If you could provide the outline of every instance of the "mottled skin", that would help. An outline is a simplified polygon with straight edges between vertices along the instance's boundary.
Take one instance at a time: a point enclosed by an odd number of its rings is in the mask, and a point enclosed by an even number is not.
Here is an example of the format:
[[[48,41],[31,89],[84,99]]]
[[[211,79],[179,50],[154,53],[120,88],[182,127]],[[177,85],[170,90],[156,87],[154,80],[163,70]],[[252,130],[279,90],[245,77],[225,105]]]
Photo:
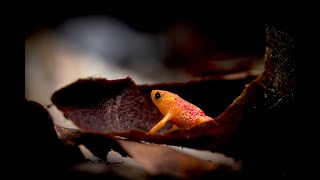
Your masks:
[[[211,117],[205,115],[205,114],[201,109],[179,97],[178,95],[167,91],[161,90],[153,90],[151,93],[151,98],[153,102],[157,107],[161,113],[165,117],[155,125],[149,132],[150,134],[154,134],[166,124],[170,119],[174,125],[172,129],[183,128],[190,128],[208,121],[213,120]]]

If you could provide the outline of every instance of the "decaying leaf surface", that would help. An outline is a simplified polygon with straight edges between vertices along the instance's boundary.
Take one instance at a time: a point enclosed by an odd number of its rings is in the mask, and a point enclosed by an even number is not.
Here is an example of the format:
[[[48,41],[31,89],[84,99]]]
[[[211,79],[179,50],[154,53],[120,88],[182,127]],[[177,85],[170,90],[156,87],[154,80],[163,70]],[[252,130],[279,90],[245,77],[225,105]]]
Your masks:
[[[70,85],[55,93],[52,98],[53,103],[61,110],[63,111],[65,116],[72,121],[79,127],[84,130],[103,133],[127,131],[133,129],[137,129],[147,131],[149,127],[156,123],[161,116],[161,115],[157,109],[153,108],[152,103],[149,98],[140,94],[139,93],[135,84],[130,78],[125,79],[110,81],[103,79],[86,79],[80,80]]]

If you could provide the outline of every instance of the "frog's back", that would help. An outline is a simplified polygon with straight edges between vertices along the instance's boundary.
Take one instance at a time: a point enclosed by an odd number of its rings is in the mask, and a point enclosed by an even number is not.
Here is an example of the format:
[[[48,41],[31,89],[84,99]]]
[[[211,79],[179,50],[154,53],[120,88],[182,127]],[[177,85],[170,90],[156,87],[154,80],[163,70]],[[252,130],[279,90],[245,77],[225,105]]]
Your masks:
[[[193,127],[194,126],[197,119],[197,118],[202,117],[206,118],[209,116],[206,116],[204,112],[201,109],[194,105],[177,96],[176,99],[177,107],[179,110],[180,111],[178,115],[174,118],[172,120],[173,123],[180,127],[185,128]]]

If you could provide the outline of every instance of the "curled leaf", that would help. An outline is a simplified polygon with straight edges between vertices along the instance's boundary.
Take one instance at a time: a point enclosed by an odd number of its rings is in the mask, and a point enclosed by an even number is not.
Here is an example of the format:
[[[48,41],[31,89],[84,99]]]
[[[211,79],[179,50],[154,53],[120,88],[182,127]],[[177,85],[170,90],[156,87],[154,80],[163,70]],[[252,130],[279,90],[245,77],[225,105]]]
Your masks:
[[[232,81],[227,82],[219,80],[203,79],[185,83],[160,84],[154,85],[144,85],[138,86],[129,78],[126,79],[114,80],[109,81],[104,79],[86,79],[80,80],[58,91],[53,95],[52,100],[57,107],[64,112],[64,115],[71,120],[81,129],[85,131],[105,134],[107,136],[120,136],[136,140],[141,140],[187,146],[191,143],[193,147],[204,148],[209,148],[223,142],[226,135],[221,134],[217,140],[216,138],[222,131],[229,134],[230,129],[226,123],[222,123],[217,130],[216,124],[207,123],[190,131],[190,129],[180,130],[170,133],[166,133],[173,124],[167,123],[157,135],[148,135],[148,131],[163,117],[152,102],[150,96],[151,89],[159,88],[177,92],[183,97],[194,103],[199,105],[209,116],[217,115],[221,109],[225,108],[240,91],[248,80]],[[228,89],[224,94],[222,89]]]
[[[125,79],[115,80],[109,81],[105,79],[82,79],[54,93],[52,100],[55,105],[62,111],[66,117],[71,120],[79,127],[83,130],[87,131],[100,133],[121,132],[136,129],[146,131],[162,117],[160,113],[153,105],[148,96],[145,96],[138,91],[137,87],[129,77]]]

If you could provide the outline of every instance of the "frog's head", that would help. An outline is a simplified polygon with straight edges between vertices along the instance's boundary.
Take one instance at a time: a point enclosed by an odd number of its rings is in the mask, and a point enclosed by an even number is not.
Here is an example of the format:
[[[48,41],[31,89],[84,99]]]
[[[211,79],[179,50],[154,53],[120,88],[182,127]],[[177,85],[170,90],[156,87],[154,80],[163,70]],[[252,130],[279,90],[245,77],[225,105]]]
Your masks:
[[[165,115],[172,107],[176,107],[176,100],[175,98],[177,95],[173,93],[167,91],[161,90],[153,90],[151,93],[151,98],[153,102],[158,108],[163,115]]]

